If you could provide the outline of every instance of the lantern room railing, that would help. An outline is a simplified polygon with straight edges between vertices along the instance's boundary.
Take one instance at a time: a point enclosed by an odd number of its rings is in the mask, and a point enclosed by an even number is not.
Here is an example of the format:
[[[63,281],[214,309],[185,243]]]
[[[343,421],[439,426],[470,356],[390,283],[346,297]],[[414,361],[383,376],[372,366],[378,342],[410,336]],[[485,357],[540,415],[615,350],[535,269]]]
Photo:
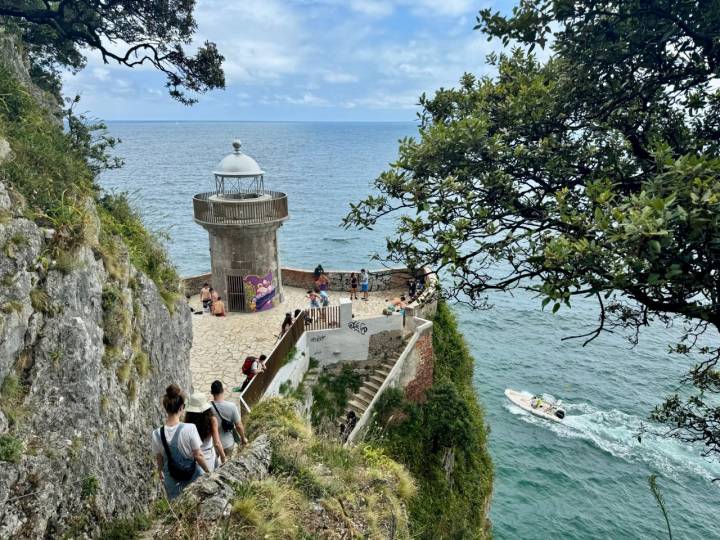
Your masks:
[[[196,222],[200,224],[225,225],[244,225],[261,224],[286,220],[288,216],[288,203],[286,194],[279,192],[265,190],[261,193],[240,191],[223,194],[223,198],[212,198],[219,195],[215,192],[201,193],[194,196],[193,201],[194,217]]]

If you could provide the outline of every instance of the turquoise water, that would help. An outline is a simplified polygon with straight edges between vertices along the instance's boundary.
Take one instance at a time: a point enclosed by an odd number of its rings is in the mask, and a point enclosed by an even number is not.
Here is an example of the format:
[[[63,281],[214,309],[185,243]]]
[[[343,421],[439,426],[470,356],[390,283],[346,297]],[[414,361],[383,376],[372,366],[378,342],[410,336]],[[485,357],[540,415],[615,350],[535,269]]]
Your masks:
[[[637,430],[661,396],[673,392],[688,364],[665,353],[674,332],[659,328],[649,329],[634,350],[620,335],[606,335],[584,348],[579,343],[560,341],[596,319],[592,304],[578,304],[555,315],[541,311],[539,301],[526,293],[493,296],[494,310],[475,312],[456,305],[461,326],[476,359],[475,384],[491,425],[490,444],[496,474],[491,516],[496,539],[600,538],[636,539],[665,538],[664,521],[647,487],[647,475],[656,473],[664,493],[675,538],[720,539],[716,517],[720,498],[720,486],[710,480],[720,476],[720,464],[700,458],[699,449],[648,434],[638,443]],[[212,189],[212,167],[229,151],[232,138],[241,137],[245,151],[256,159],[266,172],[266,187],[288,193],[291,217],[280,233],[282,264],[310,268],[322,261],[325,268],[378,267],[367,260],[371,253],[382,249],[393,224],[388,221],[372,232],[341,229],[338,225],[350,202],[363,197],[371,188],[372,181],[396,156],[398,139],[416,133],[414,124],[366,123],[110,123],[111,133],[124,140],[118,151],[126,160],[125,168],[105,174],[101,182],[105,188],[130,191],[151,227],[170,232],[169,251],[184,275],[208,271],[209,258],[206,232],[192,222],[192,194]],[[506,402],[503,392],[506,387],[552,394],[566,403],[568,420],[556,426],[526,415]]]

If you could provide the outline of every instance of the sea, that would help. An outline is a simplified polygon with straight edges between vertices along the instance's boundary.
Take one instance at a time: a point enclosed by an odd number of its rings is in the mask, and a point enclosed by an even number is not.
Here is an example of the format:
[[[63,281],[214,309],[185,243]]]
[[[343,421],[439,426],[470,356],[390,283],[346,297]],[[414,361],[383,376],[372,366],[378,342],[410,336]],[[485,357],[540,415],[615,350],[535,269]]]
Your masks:
[[[589,330],[597,319],[597,306],[582,300],[554,314],[541,308],[541,300],[528,292],[493,293],[491,310],[474,311],[460,304],[453,307],[475,359],[474,385],[486,415],[495,475],[490,517],[495,539],[667,539],[666,523],[648,485],[648,476],[656,475],[666,506],[674,539],[720,539],[720,481],[720,461],[702,457],[702,448],[663,437],[662,428],[647,419],[651,411],[665,396],[681,390],[679,381],[693,360],[668,354],[668,347],[680,330],[657,325],[643,331],[635,347],[620,333],[604,334],[583,348],[581,341],[561,338]],[[192,196],[213,189],[213,167],[232,150],[231,142],[239,137],[246,153],[256,159],[265,172],[265,187],[287,193],[291,216],[279,233],[282,265],[310,269],[321,263],[326,269],[381,268],[370,256],[385,251],[385,238],[393,235],[394,218],[385,219],[372,230],[345,229],[340,225],[351,204],[373,192],[373,180],[397,158],[400,139],[419,136],[415,123],[211,122],[109,122],[109,133],[122,141],[114,152],[125,160],[123,168],[102,173],[100,184],[106,191],[127,191],[151,229],[166,234],[168,251],[183,276],[210,271],[207,233],[193,222]],[[506,388],[549,394],[562,401],[568,413],[564,423],[551,423],[528,415],[508,402],[503,393]],[[637,436],[643,425],[646,434]]]

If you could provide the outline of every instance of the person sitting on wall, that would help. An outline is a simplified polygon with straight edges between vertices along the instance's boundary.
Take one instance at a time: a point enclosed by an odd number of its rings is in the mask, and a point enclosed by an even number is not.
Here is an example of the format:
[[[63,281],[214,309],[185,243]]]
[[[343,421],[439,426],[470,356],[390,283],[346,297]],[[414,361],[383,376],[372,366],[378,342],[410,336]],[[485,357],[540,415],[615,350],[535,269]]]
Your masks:
[[[318,264],[314,271],[313,276],[313,278],[316,282],[320,276],[324,273],[324,270],[321,264]]]
[[[252,380],[256,375],[265,371],[267,357],[263,354],[258,358],[251,356],[246,357],[242,367],[242,372],[247,376],[241,387],[239,392],[243,392],[245,388],[249,385]]]
[[[408,289],[408,294],[411,300],[412,300],[416,297],[417,291],[417,282],[415,279],[411,279],[407,281]]]
[[[400,310],[405,308],[406,306],[406,299],[405,295],[401,295],[398,299],[398,297],[393,298],[390,302],[396,309]]]
[[[208,283],[205,282],[200,292],[200,297],[202,305],[204,311],[209,311],[209,304],[211,300],[211,292],[210,294],[211,289]]]
[[[217,300],[213,301],[212,306],[212,314],[218,317],[222,317],[226,316],[225,306],[220,296],[218,295]]]

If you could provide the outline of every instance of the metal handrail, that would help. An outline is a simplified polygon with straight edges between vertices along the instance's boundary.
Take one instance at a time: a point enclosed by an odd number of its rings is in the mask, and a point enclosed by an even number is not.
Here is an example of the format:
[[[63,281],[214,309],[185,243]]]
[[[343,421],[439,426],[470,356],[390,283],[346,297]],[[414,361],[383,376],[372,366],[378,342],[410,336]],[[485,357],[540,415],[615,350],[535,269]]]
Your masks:
[[[246,198],[225,201],[217,199],[210,199],[218,192],[209,192],[197,194],[193,197],[194,220],[201,224],[224,225],[244,225],[261,224],[284,220],[288,218],[288,203],[286,193],[265,190],[258,195],[265,195],[270,197]],[[231,195],[256,194],[256,191],[239,191],[226,194]]]

